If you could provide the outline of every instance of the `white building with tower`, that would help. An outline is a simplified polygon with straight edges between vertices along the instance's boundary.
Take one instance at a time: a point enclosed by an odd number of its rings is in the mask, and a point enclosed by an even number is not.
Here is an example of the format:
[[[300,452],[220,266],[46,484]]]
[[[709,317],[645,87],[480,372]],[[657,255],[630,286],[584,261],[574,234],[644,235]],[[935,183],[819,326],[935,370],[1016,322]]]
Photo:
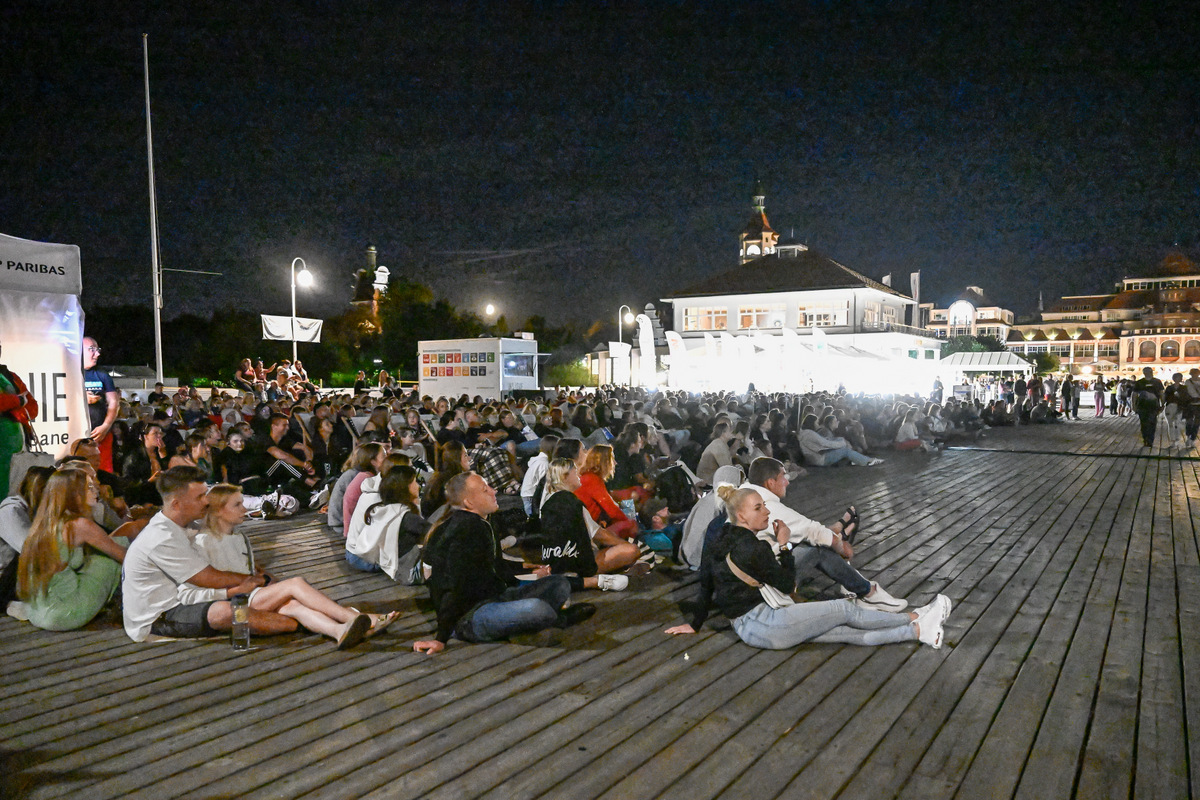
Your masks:
[[[765,197],[760,189],[753,199],[753,215],[738,236],[738,265],[662,298],[671,305],[671,329],[664,332],[668,351],[665,361],[668,385],[689,390],[731,389],[743,392],[750,384],[763,391],[804,391],[844,386],[851,391],[927,390],[936,371],[941,344],[935,332],[905,324],[916,300],[797,241],[780,241],[765,213]]]

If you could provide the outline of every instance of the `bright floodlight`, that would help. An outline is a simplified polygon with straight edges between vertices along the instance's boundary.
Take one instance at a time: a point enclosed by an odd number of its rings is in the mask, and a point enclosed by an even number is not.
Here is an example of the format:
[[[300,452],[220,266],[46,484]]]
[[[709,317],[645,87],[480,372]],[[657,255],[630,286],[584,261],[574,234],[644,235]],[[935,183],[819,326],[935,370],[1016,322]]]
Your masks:
[[[304,288],[312,287],[314,280],[312,273],[305,267],[296,275],[296,281],[298,285]]]

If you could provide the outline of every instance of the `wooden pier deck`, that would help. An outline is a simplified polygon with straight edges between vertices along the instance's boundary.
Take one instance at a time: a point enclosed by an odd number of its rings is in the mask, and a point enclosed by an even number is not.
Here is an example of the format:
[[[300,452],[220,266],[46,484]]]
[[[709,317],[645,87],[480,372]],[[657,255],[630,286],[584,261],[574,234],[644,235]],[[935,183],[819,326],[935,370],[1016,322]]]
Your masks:
[[[660,573],[634,582],[627,593],[586,593],[600,613],[578,627],[491,645],[454,644],[436,658],[414,654],[410,643],[433,629],[426,594],[345,567],[340,542],[311,517],[249,526],[261,562],[277,575],[302,575],[332,596],[366,610],[401,609],[405,615],[388,633],[346,653],[310,634],[261,640],[255,651],[236,655],[225,642],[131,643],[111,615],[73,633],[48,633],[0,616],[0,796],[7,798],[503,798],[943,798],[1192,797],[1200,792],[1200,580],[1198,452],[1140,448],[1136,419],[1087,419],[1079,423],[994,431],[970,447],[933,454],[891,454],[882,467],[822,469],[795,483],[786,501],[812,516],[831,521],[847,503],[856,502],[865,523],[855,566],[918,605],[943,592],[956,603],[941,651],[908,643],[875,648],[808,644],[786,651],[758,651],[740,643],[720,617],[696,637],[667,637],[695,590],[691,573]]]

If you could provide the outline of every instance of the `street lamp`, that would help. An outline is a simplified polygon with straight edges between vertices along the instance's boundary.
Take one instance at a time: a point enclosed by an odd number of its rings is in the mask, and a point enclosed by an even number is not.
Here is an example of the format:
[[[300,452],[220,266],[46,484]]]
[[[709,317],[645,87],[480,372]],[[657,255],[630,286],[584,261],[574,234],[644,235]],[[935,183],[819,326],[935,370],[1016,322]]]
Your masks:
[[[632,310],[628,305],[622,304],[618,311],[618,339],[619,343],[623,343],[623,324],[633,324],[635,320]],[[622,316],[622,310],[626,313]]]
[[[314,282],[312,273],[308,271],[306,264],[302,257],[296,257],[291,264],[291,300],[292,310],[291,329],[293,348],[293,364],[297,358],[296,323],[296,288],[297,284],[305,288],[311,287]],[[297,261],[301,264],[301,270],[297,275],[296,268]]]
[[[618,310],[618,338],[619,344],[623,344],[623,328],[624,324],[633,324],[635,320],[632,310],[628,305],[622,304]],[[630,356],[629,360],[630,364],[630,373],[632,370],[632,360]],[[615,383],[615,366],[613,366],[614,378]]]

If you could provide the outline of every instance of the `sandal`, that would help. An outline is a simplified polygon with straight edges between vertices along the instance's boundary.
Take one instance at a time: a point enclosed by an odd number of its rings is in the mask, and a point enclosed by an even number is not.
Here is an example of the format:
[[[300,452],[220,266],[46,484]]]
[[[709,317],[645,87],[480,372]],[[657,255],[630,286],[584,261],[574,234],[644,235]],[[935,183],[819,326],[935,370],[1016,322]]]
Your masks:
[[[842,522],[842,533],[843,539],[852,546],[859,530],[859,516],[854,505],[847,508],[840,521]]]
[[[384,632],[400,615],[400,611],[393,611],[386,614],[377,616],[371,626],[364,635],[364,639],[369,639]]]

